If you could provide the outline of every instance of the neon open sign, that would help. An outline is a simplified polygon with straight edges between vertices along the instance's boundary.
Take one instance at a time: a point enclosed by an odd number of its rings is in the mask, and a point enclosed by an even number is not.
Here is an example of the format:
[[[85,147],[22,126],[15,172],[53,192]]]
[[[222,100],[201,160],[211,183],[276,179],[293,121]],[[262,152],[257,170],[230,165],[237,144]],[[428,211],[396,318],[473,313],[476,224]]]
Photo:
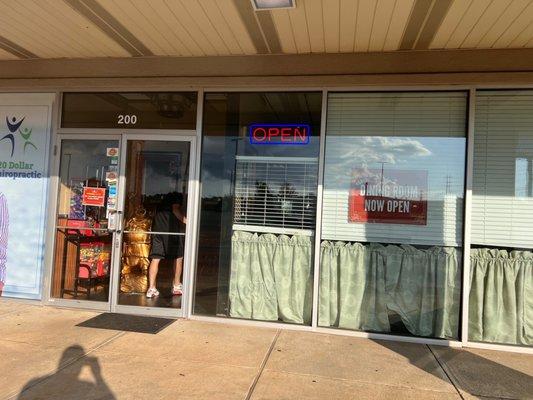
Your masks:
[[[252,124],[249,128],[249,136],[251,144],[262,145],[305,145],[309,143],[311,132],[310,125],[306,124]]]

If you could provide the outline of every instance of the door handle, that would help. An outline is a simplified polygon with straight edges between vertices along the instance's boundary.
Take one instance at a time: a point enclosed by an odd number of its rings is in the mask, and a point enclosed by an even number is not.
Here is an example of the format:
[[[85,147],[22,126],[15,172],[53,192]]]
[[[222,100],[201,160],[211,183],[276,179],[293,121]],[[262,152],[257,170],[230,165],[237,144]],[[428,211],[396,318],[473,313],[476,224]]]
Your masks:
[[[122,211],[116,211],[117,217],[117,225],[115,231],[115,233],[119,234],[122,233],[123,227],[123,215]]]
[[[122,223],[121,215],[121,211],[116,211],[114,210],[109,212],[108,223],[108,231],[111,233],[120,233],[122,229],[121,223]]]

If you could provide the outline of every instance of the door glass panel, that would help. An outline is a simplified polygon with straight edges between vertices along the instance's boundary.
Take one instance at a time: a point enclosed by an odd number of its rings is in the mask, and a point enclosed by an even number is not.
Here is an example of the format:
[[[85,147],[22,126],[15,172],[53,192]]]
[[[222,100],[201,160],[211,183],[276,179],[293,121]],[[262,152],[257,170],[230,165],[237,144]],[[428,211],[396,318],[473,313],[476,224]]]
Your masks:
[[[122,248],[120,283],[118,301],[118,305],[133,305],[147,307],[158,307],[181,308],[183,257],[184,259],[187,206],[186,202],[188,190],[190,143],[181,141],[166,141],[134,140],[128,142],[127,146],[125,179],[126,183],[124,225],[124,232]]]
[[[76,140],[62,140],[60,162],[58,211],[56,222],[56,242],[51,293],[52,297],[59,298],[108,302],[112,252],[113,234],[109,229],[110,216],[112,222],[116,207],[119,141],[115,140]]]

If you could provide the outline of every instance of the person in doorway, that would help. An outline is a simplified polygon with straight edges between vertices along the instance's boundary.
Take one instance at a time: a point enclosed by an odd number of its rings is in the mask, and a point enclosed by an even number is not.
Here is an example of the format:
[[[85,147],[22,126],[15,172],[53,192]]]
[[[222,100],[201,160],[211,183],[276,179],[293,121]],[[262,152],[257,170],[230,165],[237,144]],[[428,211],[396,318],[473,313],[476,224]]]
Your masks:
[[[169,193],[157,209],[152,225],[153,234],[150,253],[150,263],[148,271],[149,287],[146,293],[146,297],[150,298],[159,296],[159,292],[156,287],[156,281],[161,259],[170,259],[174,260],[174,277],[171,291],[172,295],[182,295],[183,289],[181,281],[181,276],[183,267],[184,245],[184,235],[175,235],[182,232],[181,227],[187,223],[187,219],[185,214],[182,209],[183,205],[183,196],[179,193]]]
[[[7,258],[8,236],[9,218],[7,200],[4,195],[0,191],[0,297],[2,294],[6,279]]]

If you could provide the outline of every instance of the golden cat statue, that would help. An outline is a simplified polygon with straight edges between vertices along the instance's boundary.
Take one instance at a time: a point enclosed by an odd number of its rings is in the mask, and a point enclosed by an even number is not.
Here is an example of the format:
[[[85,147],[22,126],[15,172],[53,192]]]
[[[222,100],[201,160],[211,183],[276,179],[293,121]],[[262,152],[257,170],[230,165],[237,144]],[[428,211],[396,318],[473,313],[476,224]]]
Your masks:
[[[135,211],[133,216],[126,223],[125,228],[126,232],[124,238],[121,274],[121,283],[120,290],[124,293],[145,293],[148,287],[148,273],[150,245],[150,236],[147,232],[151,230],[151,218],[148,217],[145,209],[139,206]]]

